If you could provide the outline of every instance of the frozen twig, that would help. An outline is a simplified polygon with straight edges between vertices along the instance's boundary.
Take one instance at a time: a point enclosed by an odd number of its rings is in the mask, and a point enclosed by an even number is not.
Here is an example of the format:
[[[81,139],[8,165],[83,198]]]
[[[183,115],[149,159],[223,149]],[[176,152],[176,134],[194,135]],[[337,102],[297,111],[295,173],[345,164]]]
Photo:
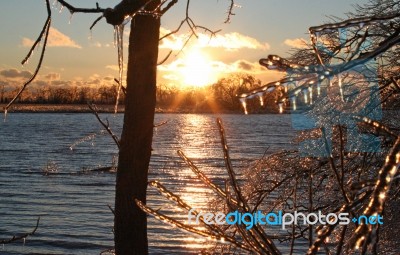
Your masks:
[[[48,15],[44,25],[41,32],[31,48],[27,55],[22,62],[22,64],[24,64],[28,61],[32,54],[34,50],[39,44],[43,39],[44,41],[41,52],[40,56],[39,61],[34,72],[30,78],[26,81],[18,92],[13,98],[4,108],[5,114],[12,105],[20,96],[29,84],[35,79],[41,68],[41,67],[44,57],[47,44],[48,37],[51,25],[51,8],[49,0],[46,0],[47,15]]]

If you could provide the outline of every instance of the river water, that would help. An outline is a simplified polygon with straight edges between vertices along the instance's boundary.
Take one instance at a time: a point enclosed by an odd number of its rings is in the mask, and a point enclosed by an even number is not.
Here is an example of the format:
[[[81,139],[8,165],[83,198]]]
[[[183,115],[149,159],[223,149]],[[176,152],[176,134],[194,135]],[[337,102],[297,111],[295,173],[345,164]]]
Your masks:
[[[40,224],[36,234],[28,238],[25,243],[21,241],[0,247],[0,254],[97,254],[113,246],[113,216],[107,205],[114,205],[115,174],[107,173],[76,174],[85,169],[92,169],[111,165],[113,158],[117,153],[117,149],[111,138],[101,130],[101,126],[92,114],[33,114],[15,113],[10,115],[4,123],[0,123],[0,240],[9,238],[16,234],[31,231],[35,225],[37,217],[41,217]],[[166,120],[168,123],[155,129],[153,144],[153,153],[149,179],[159,181],[198,209],[204,208],[210,199],[210,193],[180,159],[175,151],[182,149],[212,180],[222,182],[227,176],[225,172],[220,141],[216,124],[216,118],[221,117],[225,127],[234,165],[238,171],[263,156],[268,148],[268,154],[283,149],[292,148],[291,142],[294,132],[291,127],[290,115],[221,115],[177,114],[157,114],[155,124]],[[149,245],[151,254],[195,254],[210,244],[203,238],[175,229],[149,216]],[[183,219],[187,216],[150,187],[148,194],[148,204],[155,209],[161,208],[170,215],[178,219]],[[102,119],[107,118],[116,134],[121,133],[123,115],[101,114]],[[43,169],[57,171],[57,175],[43,175]]]

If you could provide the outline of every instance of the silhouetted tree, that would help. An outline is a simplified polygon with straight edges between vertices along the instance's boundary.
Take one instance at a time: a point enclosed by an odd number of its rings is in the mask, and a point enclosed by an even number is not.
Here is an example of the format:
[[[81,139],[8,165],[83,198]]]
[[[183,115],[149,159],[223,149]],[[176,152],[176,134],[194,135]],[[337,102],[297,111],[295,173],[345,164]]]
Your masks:
[[[175,0],[122,0],[113,8],[101,9],[97,3],[95,8],[77,8],[63,0],[56,0],[72,13],[101,13],[102,15],[93,23],[92,28],[102,17],[117,29],[117,37],[119,57],[120,74],[118,95],[122,85],[122,59],[123,45],[122,40],[124,23],[132,18],[129,40],[128,63],[124,123],[121,138],[117,172],[114,227],[115,231],[115,248],[116,254],[124,255],[135,254],[148,254],[147,229],[147,223],[146,214],[137,206],[135,199],[146,204],[146,194],[148,178],[148,168],[150,159],[156,98],[156,74],[158,53],[160,22],[160,17],[179,1]],[[27,61],[38,44],[43,40],[43,46],[38,65],[32,76],[16,94],[14,98],[5,108],[6,112],[38,74],[44,58],[51,21],[51,11],[50,0],[46,0],[46,5],[48,16],[44,26],[37,40],[22,63]],[[166,36],[179,31],[183,24],[187,24],[191,31],[192,35],[196,35],[196,29],[201,29],[213,33],[214,32],[202,26],[197,26],[189,16],[189,0],[187,0],[186,15],[177,30]],[[232,0],[226,21],[229,22],[234,5]],[[80,95],[81,100],[87,99],[84,95]],[[120,99],[117,95],[117,104]]]

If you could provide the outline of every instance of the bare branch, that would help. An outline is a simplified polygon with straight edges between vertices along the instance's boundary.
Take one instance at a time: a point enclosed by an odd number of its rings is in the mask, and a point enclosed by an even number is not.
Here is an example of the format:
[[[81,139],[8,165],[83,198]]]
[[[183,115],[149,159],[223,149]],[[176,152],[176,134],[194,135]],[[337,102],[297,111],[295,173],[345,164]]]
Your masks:
[[[399,13],[389,15],[381,16],[363,17],[350,19],[335,23],[324,24],[324,25],[310,27],[309,30],[311,34],[315,34],[317,32],[329,31],[329,30],[347,27],[354,26],[359,26],[363,27],[365,25],[370,24],[374,22],[382,22],[388,20],[389,20],[400,17]]]
[[[162,15],[164,14],[179,1],[177,0],[172,0],[166,7],[161,10],[160,9],[160,14]]]
[[[40,220],[40,217],[38,217],[35,228],[31,232],[16,236],[14,236],[10,239],[2,240],[0,240],[0,244],[7,244],[20,240],[24,239],[30,236],[35,234],[35,233],[38,228]]]
[[[157,65],[161,65],[165,63],[169,58],[172,53],[172,50],[170,51],[169,52],[164,59],[157,63]]]
[[[107,204],[107,206],[113,214],[114,216],[115,214],[115,210],[110,206],[112,205]]]
[[[107,122],[106,124],[99,116],[96,105],[87,103],[89,104],[88,105],[93,114],[95,115],[97,119],[104,128],[109,134],[112,138],[118,147],[119,149],[120,147],[120,143],[119,139],[113,132],[109,126],[109,124],[108,120],[106,120]]]
[[[24,83],[22,87],[19,91],[9,103],[4,108],[5,114],[11,106],[20,96],[26,88],[36,77],[38,73],[39,72],[43,61],[46,48],[47,42],[48,37],[51,24],[51,9],[49,0],[46,0],[47,13],[48,15],[46,21],[40,34],[25,58],[22,62],[23,65],[27,62],[33,51],[38,45],[40,41],[44,38],[44,42],[39,61],[35,70],[33,74],[29,80]]]
[[[96,8],[77,8],[73,6],[67,2],[63,0],[57,0],[60,4],[67,8],[71,13],[103,13],[107,10],[105,9],[99,8],[99,6],[100,5],[96,4]]]
[[[95,25],[105,16],[103,15],[102,15],[96,19],[90,27],[89,29],[92,30]]]
[[[233,13],[233,8],[235,7],[235,3],[234,0],[230,0],[230,4],[227,12],[227,16],[225,21],[223,22],[226,23],[230,23],[231,19],[232,18],[230,17],[235,15],[235,13]]]
[[[168,123],[168,120],[164,121],[160,123],[154,125],[153,127],[157,128],[158,127],[162,126]]]

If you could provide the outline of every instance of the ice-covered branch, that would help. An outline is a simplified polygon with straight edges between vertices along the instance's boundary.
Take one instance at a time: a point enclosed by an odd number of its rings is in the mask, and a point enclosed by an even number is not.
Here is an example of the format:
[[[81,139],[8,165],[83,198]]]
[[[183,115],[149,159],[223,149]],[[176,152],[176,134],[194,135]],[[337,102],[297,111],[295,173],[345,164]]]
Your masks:
[[[236,5],[234,0],[229,0],[230,2],[227,12],[227,15],[225,20],[224,23],[230,23],[232,16],[236,15],[235,14],[233,11],[234,8],[237,7],[241,7],[237,5]]]
[[[44,57],[47,44],[48,37],[51,24],[51,14],[52,14],[49,0],[46,0],[47,18],[41,32],[33,45],[27,55],[22,62],[22,64],[25,64],[29,59],[32,54],[33,50],[37,47],[42,40],[44,40],[41,53],[40,56],[39,61],[34,72],[30,78],[26,81],[18,92],[14,97],[4,108],[5,115],[6,115],[8,110],[12,105],[20,96],[26,88],[36,77],[40,70]]]
[[[60,4],[66,8],[72,13],[104,13],[106,9],[100,8],[98,4],[97,2],[95,8],[82,8],[76,7],[68,3],[67,1],[63,0],[57,0]]]
[[[181,150],[178,150],[178,154],[184,161],[189,167],[197,176],[203,182],[214,191],[217,192],[215,193],[224,199],[228,198],[226,192],[219,187],[210,180],[203,172],[199,170],[197,166],[188,158],[186,156]],[[236,204],[238,204],[237,203],[236,199],[232,199],[232,202]]]
[[[196,24],[192,19],[190,16],[190,0],[186,0],[186,3],[185,16],[180,22],[176,29],[160,37],[160,41],[174,34],[178,33],[185,24],[189,27],[190,31],[190,33],[183,45],[181,51],[188,43],[192,38],[193,36],[197,38],[198,38],[197,31],[198,29],[203,30],[208,33],[209,33],[211,38],[212,37],[216,35],[215,34],[219,32],[221,30],[212,30],[204,26]],[[171,5],[175,4],[172,0]]]
[[[376,182],[375,187],[371,196],[371,199],[367,206],[363,211],[363,215],[373,216],[377,216],[382,214],[384,208],[384,204],[387,199],[390,188],[394,178],[400,166],[400,136],[396,141],[391,150],[389,154],[386,158],[384,166],[380,169],[378,178]],[[365,247],[371,243],[371,239],[376,241],[376,238],[370,238],[374,231],[373,231],[376,226],[366,224],[365,222],[362,222],[356,229],[351,239],[350,244],[351,248],[359,249],[364,246]]]
[[[186,231],[202,236],[210,238],[212,240],[224,242],[226,241],[244,250],[251,252],[253,250],[245,244],[240,242],[229,236],[225,235],[215,234],[208,231],[200,230],[193,227],[187,224],[182,223],[151,208],[146,205],[142,202],[136,199],[135,200],[136,204],[145,212],[149,214],[154,216],[157,219]]]
[[[394,19],[400,17],[400,13],[395,13],[390,15],[380,16],[364,17],[348,19],[340,22],[325,24],[318,26],[314,26],[309,28],[309,30],[310,34],[315,35],[320,32],[330,32],[337,29],[342,28],[356,26],[363,27],[366,25],[370,25],[370,24],[383,22]]]

